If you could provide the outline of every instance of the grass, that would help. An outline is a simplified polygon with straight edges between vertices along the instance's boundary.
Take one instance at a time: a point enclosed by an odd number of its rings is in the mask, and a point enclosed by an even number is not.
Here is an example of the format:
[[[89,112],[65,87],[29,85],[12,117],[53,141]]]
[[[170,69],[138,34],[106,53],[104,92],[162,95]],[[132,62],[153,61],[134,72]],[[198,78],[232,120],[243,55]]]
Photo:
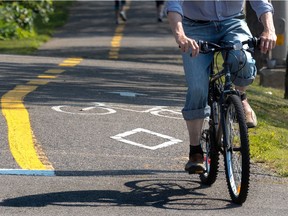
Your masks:
[[[260,85],[260,78],[258,75],[253,84],[248,88],[247,92],[249,104],[251,105],[257,116],[258,123],[257,127],[249,130],[250,152],[252,161],[256,163],[262,163],[266,167],[281,176],[288,177],[288,100],[284,100],[284,90],[272,88],[266,88]],[[221,66],[223,62],[222,58],[218,56],[217,59],[217,64]]]
[[[74,2],[72,1],[54,1],[54,7],[55,9],[53,14],[50,18],[50,22],[43,24],[38,18],[35,24],[35,29],[36,33],[35,37],[32,38],[8,40],[0,41],[0,54],[22,54],[26,55],[31,54],[38,49],[40,45],[48,41],[51,37],[55,29],[64,25],[68,17],[68,10],[69,6]]]
[[[283,99],[285,91],[271,88],[264,88],[259,85],[259,79],[256,79],[255,83],[249,88],[248,93],[249,101],[257,115],[258,121],[258,126],[253,129],[249,129],[250,143],[251,156],[254,162],[263,163],[268,167],[280,175],[288,178],[288,100]]]

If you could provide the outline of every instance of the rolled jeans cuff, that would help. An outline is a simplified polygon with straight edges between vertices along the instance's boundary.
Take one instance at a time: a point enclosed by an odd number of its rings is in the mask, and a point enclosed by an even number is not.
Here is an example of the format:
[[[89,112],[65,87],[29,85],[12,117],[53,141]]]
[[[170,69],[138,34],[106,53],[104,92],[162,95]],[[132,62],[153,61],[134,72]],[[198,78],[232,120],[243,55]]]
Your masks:
[[[244,79],[240,77],[237,77],[233,79],[233,84],[240,87],[244,87],[249,85],[252,84],[255,78],[254,76],[249,78]]]
[[[210,106],[207,105],[206,107],[202,109],[192,110],[184,110],[183,108],[182,113],[184,120],[188,121],[190,120],[201,119],[207,117],[211,116],[210,115],[210,111],[211,112]]]

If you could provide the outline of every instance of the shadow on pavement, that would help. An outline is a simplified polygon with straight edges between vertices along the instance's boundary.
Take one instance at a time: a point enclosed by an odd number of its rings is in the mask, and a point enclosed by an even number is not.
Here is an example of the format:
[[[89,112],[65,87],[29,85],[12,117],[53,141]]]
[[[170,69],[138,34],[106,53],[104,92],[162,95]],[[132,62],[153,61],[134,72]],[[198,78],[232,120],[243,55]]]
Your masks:
[[[44,207],[50,205],[76,207],[85,207],[120,206],[125,207],[129,206],[146,207],[152,207],[165,209],[184,210],[209,210],[233,208],[240,207],[231,203],[230,200],[220,199],[210,197],[202,191],[206,187],[201,186],[199,182],[190,180],[168,179],[144,179],[127,182],[124,185],[129,192],[124,192],[116,190],[90,190],[68,191],[30,195],[3,200],[0,206],[11,207]]]
[[[74,68],[67,69],[68,71],[62,74],[56,79],[52,80],[47,84],[43,86],[39,86],[36,91],[31,94],[24,100],[32,104],[44,105],[59,105],[59,102],[82,103],[99,101],[103,102],[141,104],[149,104],[182,106],[185,95],[185,83],[183,74],[169,73],[163,69],[152,69],[134,66],[131,62],[117,62],[111,61],[111,66],[99,66],[101,63],[91,66],[80,65]],[[0,91],[4,93],[18,85],[24,85],[29,81],[37,78],[39,71],[45,71],[42,64],[2,63],[0,67],[3,82]],[[111,94],[111,92],[118,92],[121,91],[128,91],[146,95],[142,97],[119,97],[119,95]],[[123,64],[118,67],[117,64]]]

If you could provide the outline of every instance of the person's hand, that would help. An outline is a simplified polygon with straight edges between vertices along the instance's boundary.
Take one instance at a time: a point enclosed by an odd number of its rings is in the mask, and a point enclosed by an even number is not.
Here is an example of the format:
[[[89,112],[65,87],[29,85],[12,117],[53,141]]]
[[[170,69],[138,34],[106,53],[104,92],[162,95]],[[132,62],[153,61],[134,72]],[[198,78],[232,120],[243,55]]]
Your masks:
[[[261,52],[265,54],[269,51],[273,49],[276,45],[277,36],[276,36],[275,32],[265,31],[261,34],[260,38],[261,38],[260,48]]]
[[[187,37],[183,28],[182,21],[182,17],[179,13],[175,12],[169,12],[168,14],[168,18],[169,24],[171,28],[177,44],[178,44],[182,52],[192,52],[191,55],[192,57],[196,57],[199,53],[199,47],[196,41],[192,39]]]
[[[273,15],[271,12],[267,12],[267,13],[262,14],[260,18],[264,28],[264,30],[260,37],[261,39],[260,48],[261,52],[265,54],[269,51],[273,49],[276,45],[277,35],[276,37],[275,29],[273,21]]]
[[[190,50],[192,51],[191,55],[192,57],[196,57],[199,53],[199,47],[196,41],[185,36],[181,36],[177,38],[176,41],[178,43],[179,47],[180,48],[182,52],[189,52]]]

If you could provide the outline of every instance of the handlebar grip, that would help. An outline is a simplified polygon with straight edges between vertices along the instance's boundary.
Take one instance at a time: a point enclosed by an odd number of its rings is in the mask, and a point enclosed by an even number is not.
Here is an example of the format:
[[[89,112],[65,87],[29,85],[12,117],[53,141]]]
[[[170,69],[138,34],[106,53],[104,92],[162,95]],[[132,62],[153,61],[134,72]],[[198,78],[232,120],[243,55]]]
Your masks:
[[[244,44],[249,44],[247,45],[251,48],[259,48],[259,46],[260,48],[261,38],[254,37],[250,39]]]
[[[209,49],[208,44],[208,43],[202,40],[200,40],[197,42],[199,47],[199,52],[205,54],[211,52],[211,49]]]

